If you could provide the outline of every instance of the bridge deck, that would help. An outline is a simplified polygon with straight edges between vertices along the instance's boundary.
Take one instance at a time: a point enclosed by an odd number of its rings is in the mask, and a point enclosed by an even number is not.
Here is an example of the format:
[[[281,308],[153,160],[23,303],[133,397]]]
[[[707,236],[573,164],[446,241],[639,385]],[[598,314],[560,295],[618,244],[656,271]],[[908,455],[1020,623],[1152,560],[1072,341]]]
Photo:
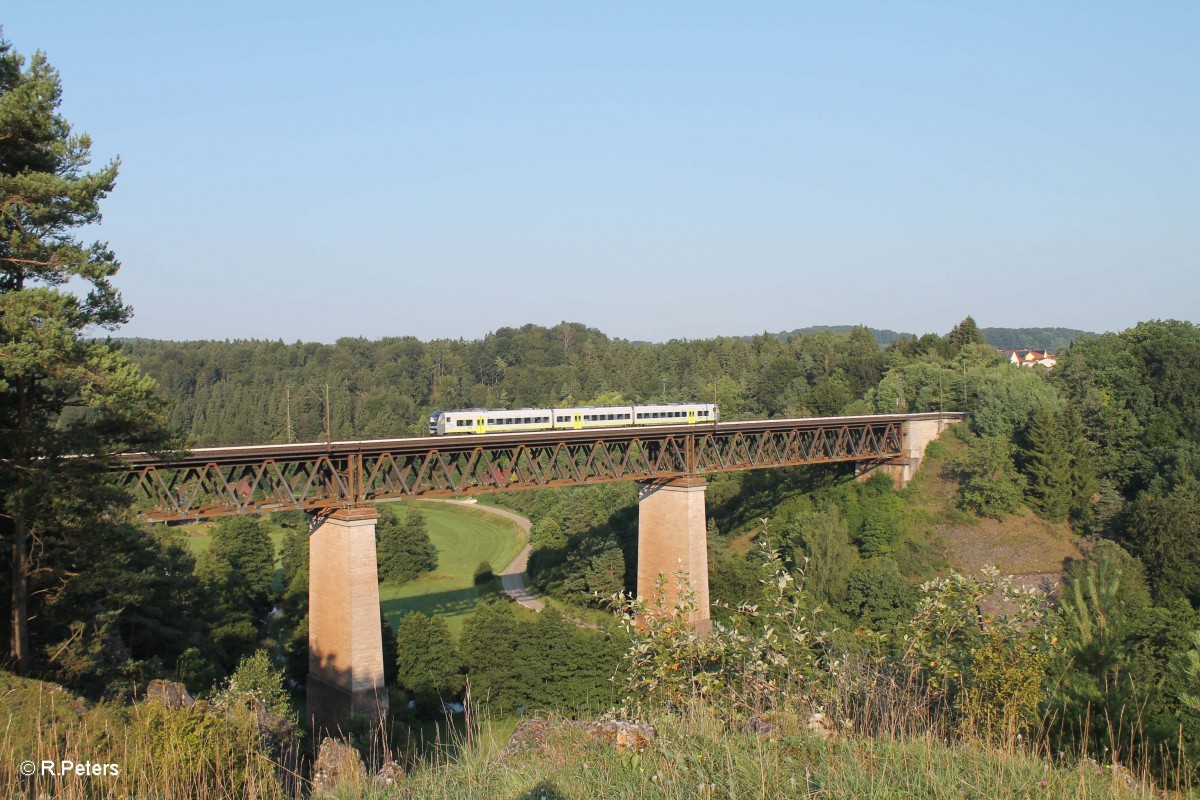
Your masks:
[[[715,424],[631,427],[493,434],[203,448],[181,454],[124,454],[116,468],[139,498],[141,514],[149,519],[178,520],[296,508],[318,510],[352,506],[388,498],[445,496],[626,480],[650,480],[727,471],[822,463],[884,461],[902,456],[904,423],[925,420],[958,420],[962,415],[934,413],[723,422]]]

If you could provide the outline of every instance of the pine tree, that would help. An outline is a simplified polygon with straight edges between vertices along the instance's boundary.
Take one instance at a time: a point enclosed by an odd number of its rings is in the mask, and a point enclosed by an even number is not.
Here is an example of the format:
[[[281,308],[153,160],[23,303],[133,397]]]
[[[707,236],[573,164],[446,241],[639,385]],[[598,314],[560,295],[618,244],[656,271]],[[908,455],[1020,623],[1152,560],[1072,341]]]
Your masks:
[[[981,344],[986,345],[986,340],[972,316],[968,316],[954,327],[946,337],[946,342],[952,347],[955,352],[969,345]]]
[[[131,313],[111,281],[120,265],[105,243],[83,244],[74,232],[100,221],[99,203],[115,186],[117,161],[89,173],[91,140],[75,133],[58,111],[61,101],[61,79],[41,52],[27,61],[0,39],[0,259],[0,487],[0,532],[11,544],[10,656],[18,672],[27,674],[33,666],[30,640],[31,596],[30,577],[36,565],[39,580],[53,586],[73,578],[70,572],[44,560],[34,565],[31,543],[43,554],[50,539],[68,540],[63,523],[77,514],[93,520],[120,513],[126,498],[105,480],[106,455],[120,450],[158,448],[167,440],[157,424],[165,416],[152,382],[106,342],[94,338],[99,329],[112,329],[127,321]],[[83,298],[72,291],[79,285],[88,291]]]
[[[274,544],[257,518],[251,517],[231,517],[220,520],[213,533],[211,545],[205,556],[221,559],[228,563],[232,571],[234,581],[228,589],[234,596],[230,598],[230,604],[248,607],[256,618],[264,615],[271,605],[270,595],[275,572],[274,553]]]
[[[1028,482],[1030,504],[1038,515],[1052,522],[1060,522],[1066,519],[1074,504],[1076,493],[1073,480],[1071,444],[1067,439],[1059,417],[1043,406],[1033,417],[1026,437],[1027,445],[1021,451],[1023,470]]]
[[[1092,526],[1095,517],[1094,498],[1099,490],[1099,484],[1096,459],[1093,452],[1093,445],[1087,438],[1081,418],[1073,404],[1068,403],[1062,419],[1062,428],[1070,459],[1070,465],[1072,494],[1070,516],[1073,521],[1086,527]]]
[[[405,691],[421,706],[441,706],[439,701],[457,697],[464,688],[463,664],[457,644],[444,618],[440,616],[427,617],[419,612],[411,612],[404,616],[396,632],[396,686]]]

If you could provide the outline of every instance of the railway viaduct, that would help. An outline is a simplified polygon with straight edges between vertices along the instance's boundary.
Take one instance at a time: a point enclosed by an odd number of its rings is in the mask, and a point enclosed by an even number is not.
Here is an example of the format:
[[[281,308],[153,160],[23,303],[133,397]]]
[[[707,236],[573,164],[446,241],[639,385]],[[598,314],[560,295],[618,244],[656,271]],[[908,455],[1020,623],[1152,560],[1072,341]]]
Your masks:
[[[637,590],[644,598],[656,593],[660,576],[684,575],[697,599],[691,623],[701,630],[710,627],[705,503],[706,475],[726,471],[851,462],[860,478],[880,469],[902,487],[914,476],[927,445],[962,414],[928,413],[733,422],[708,424],[211,448],[182,453],[122,455],[114,468],[123,484],[134,491],[142,518],[170,522],[302,508],[310,514],[308,715],[313,727],[333,729],[352,718],[381,716],[386,709],[375,542],[376,501],[399,498],[431,498],[618,481],[637,481],[639,488]],[[662,591],[672,603],[680,586],[668,582]]]

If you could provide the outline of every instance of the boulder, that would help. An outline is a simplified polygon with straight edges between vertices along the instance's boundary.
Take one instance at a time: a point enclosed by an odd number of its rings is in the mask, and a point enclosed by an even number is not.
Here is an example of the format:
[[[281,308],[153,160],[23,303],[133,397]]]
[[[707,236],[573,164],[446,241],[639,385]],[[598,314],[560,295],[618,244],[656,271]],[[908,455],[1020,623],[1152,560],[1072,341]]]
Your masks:
[[[390,759],[381,765],[379,769],[372,777],[372,784],[379,788],[387,788],[396,786],[402,781],[405,775],[404,769],[396,762]]]
[[[641,752],[656,738],[657,732],[655,726],[629,721],[618,720],[602,722],[572,722],[573,726],[582,728],[586,739],[590,741],[598,741],[619,751]]]
[[[327,738],[321,741],[316,761],[313,768],[312,784],[314,797],[330,795],[345,787],[355,788],[364,786],[367,778],[367,772],[361,756],[356,749],[346,743],[333,738]]]
[[[509,740],[498,756],[498,760],[503,763],[516,754],[527,751],[540,752],[544,751],[552,732],[552,723],[544,719],[528,719],[519,721]]]
[[[157,699],[168,709],[190,708],[195,702],[184,684],[160,679],[151,680],[145,692],[145,700]]]

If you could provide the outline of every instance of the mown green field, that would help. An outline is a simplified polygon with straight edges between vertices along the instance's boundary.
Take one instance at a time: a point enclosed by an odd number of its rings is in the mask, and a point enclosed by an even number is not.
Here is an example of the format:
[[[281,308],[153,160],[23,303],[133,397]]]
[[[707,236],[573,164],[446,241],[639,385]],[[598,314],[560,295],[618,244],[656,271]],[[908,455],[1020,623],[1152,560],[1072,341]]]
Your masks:
[[[486,559],[498,573],[506,567],[524,546],[524,532],[511,521],[475,508],[444,503],[417,501],[427,519],[430,538],[439,553],[437,570],[402,586],[380,586],[381,608],[392,627],[396,628],[404,615],[412,611],[442,615],[457,635],[463,622],[487,587],[476,587],[472,581],[476,567]]]

